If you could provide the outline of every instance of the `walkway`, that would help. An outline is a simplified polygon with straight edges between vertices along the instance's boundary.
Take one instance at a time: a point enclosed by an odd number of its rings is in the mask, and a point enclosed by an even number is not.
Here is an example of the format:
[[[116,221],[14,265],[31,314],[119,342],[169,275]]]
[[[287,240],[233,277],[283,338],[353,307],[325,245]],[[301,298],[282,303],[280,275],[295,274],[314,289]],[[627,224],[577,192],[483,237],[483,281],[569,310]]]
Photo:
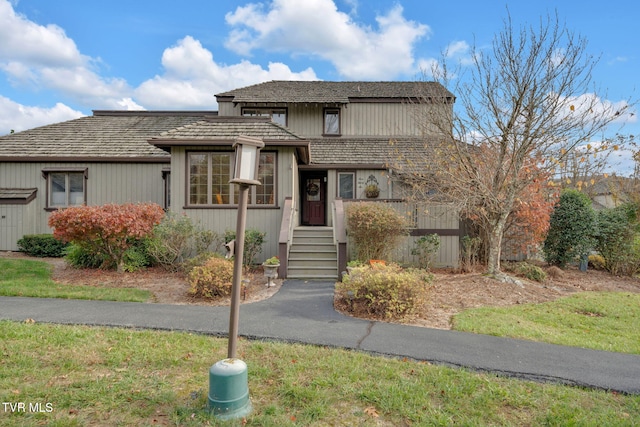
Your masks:
[[[287,280],[278,293],[268,300],[240,306],[240,335],[251,338],[323,345],[364,351],[377,354],[408,358],[537,381],[549,381],[640,395],[640,356],[591,350],[459,332],[432,329],[356,319],[342,315],[333,309],[333,282],[304,282],[297,280]],[[229,307],[214,307],[11,297],[0,297],[0,318],[21,321],[31,318],[38,322],[144,328],[187,331],[224,336],[228,333]]]

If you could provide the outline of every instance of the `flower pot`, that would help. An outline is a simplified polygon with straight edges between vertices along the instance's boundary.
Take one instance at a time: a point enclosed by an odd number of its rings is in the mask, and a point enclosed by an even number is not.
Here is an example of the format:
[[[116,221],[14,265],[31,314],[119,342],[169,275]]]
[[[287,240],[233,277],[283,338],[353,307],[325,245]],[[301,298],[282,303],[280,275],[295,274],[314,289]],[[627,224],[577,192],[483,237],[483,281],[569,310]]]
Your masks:
[[[263,264],[264,275],[268,280],[267,286],[270,287],[272,284],[272,280],[277,278],[278,276],[278,269],[280,265],[281,264],[270,264],[268,265],[263,263],[262,266]]]
[[[267,277],[272,276],[273,278],[277,278],[277,271],[280,265],[280,264],[269,265],[263,264],[264,274]]]
[[[376,198],[379,196],[380,190],[378,186],[374,185],[368,185],[365,189],[365,196],[368,198]]]

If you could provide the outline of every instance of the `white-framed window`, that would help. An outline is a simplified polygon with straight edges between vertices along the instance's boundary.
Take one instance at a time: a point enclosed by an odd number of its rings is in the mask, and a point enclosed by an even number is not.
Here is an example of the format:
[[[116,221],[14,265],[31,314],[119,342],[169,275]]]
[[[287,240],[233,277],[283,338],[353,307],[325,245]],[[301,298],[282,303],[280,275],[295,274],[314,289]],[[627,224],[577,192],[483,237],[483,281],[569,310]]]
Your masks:
[[[324,110],[324,116],[323,135],[340,135],[340,110],[336,108],[329,108]]]
[[[253,117],[270,117],[273,122],[283,126],[287,126],[287,118],[286,109],[280,108],[262,108],[253,107],[249,108],[242,108],[242,116]]]
[[[233,171],[234,152],[190,152],[187,157],[188,183],[187,205],[192,207],[205,206],[227,206],[238,205],[238,193],[235,184],[230,183]],[[261,152],[258,173],[258,179],[262,185],[250,187],[249,200],[249,205],[260,206],[276,206],[276,152]]]
[[[87,169],[44,169],[42,172],[47,181],[47,203],[46,207],[54,209],[72,206],[78,206],[86,204],[86,189]]]
[[[346,199],[355,199],[355,172],[338,172],[338,189],[337,193],[339,198]]]

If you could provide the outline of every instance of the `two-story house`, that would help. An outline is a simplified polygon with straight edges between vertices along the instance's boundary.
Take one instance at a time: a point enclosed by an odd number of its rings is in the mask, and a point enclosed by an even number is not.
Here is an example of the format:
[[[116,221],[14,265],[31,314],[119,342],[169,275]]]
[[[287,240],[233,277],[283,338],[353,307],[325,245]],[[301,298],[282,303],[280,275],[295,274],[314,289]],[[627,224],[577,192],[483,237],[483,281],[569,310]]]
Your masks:
[[[436,264],[455,265],[458,261],[459,222],[457,216],[448,214],[446,208],[433,206],[428,214],[413,205],[402,202],[402,184],[392,170],[397,150],[419,154],[419,149],[437,130],[426,122],[421,109],[440,109],[443,116],[450,116],[455,96],[439,84],[430,82],[362,82],[272,81],[217,94],[218,114],[165,112],[168,123],[136,134],[136,144],[131,143],[129,163],[134,164],[135,150],[151,150],[160,167],[143,173],[146,178],[132,178],[131,187],[138,186],[137,180],[157,183],[149,186],[149,197],[131,192],[118,176],[112,177],[119,187],[111,189],[121,197],[96,196],[105,190],[89,190],[93,167],[78,158],[72,163],[39,164],[29,174],[43,175],[39,182],[17,180],[12,176],[22,170],[17,161],[12,165],[13,172],[0,174],[0,207],[18,189],[24,190],[23,207],[31,205],[28,197],[43,192],[44,210],[57,207],[51,199],[56,192],[74,194],[72,181],[57,187],[49,175],[85,173],[84,179],[78,175],[76,189],[83,182],[85,204],[98,204],[113,201],[154,201],[191,217],[207,228],[221,233],[235,228],[237,189],[229,183],[233,159],[232,143],[239,134],[260,138],[265,144],[260,155],[259,177],[262,185],[251,188],[247,227],[267,232],[267,241],[262,254],[263,259],[278,254],[282,262],[280,274],[290,277],[337,277],[348,257],[343,230],[345,205],[356,199],[387,201],[414,217],[415,228],[407,242],[395,255],[400,261],[411,262],[412,238],[437,231],[443,242]],[[137,120],[143,122],[163,113],[157,112],[98,112],[93,115],[115,121]],[[89,145],[95,140],[96,151],[104,139],[87,128],[77,132],[83,142],[78,145]],[[0,138],[0,162],[6,161],[2,147],[6,140],[15,143],[37,129]],[[107,159],[115,176],[123,159],[112,156]],[[37,140],[44,144],[46,134],[59,125],[41,127]],[[364,190],[370,185],[377,186],[378,194],[374,199]],[[89,117],[65,123],[92,122]],[[108,180],[100,179],[100,187],[110,187]],[[0,249],[12,249],[11,242],[4,242]],[[34,232],[46,232],[41,221]],[[76,147],[66,144],[70,156]],[[111,133],[115,146],[119,137]],[[63,150],[61,141],[55,151]]]

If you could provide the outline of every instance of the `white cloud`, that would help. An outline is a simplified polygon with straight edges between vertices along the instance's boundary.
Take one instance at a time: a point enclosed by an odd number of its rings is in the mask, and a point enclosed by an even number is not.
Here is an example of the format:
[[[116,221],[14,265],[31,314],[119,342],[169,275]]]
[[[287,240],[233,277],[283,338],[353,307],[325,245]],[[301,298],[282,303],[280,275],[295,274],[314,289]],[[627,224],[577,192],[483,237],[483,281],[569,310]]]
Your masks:
[[[238,8],[233,12],[226,15],[226,22],[233,27],[225,47],[243,55],[248,55],[255,49],[306,55],[330,61],[346,79],[390,79],[402,74],[413,74],[418,70],[414,52],[414,45],[420,38],[430,35],[430,28],[426,25],[405,19],[401,5],[394,6],[387,14],[376,16],[377,29],[353,21],[349,15],[338,10],[333,0],[310,0],[303,2],[295,0],[273,0],[266,12],[263,4],[252,3]]]
[[[123,79],[105,79],[93,69],[93,64],[98,62],[87,56],[80,53],[74,41],[68,37],[63,29],[56,25],[39,25],[16,13],[8,0],[0,0],[0,69],[7,75],[14,86],[26,86],[36,90],[45,89],[56,90],[86,106],[93,107],[112,108],[132,91]]]
[[[28,65],[49,66],[57,66],[80,65],[85,60],[79,52],[73,40],[69,39],[62,28],[56,25],[42,26],[28,20],[24,17],[15,13],[11,4],[5,0],[0,0],[0,38],[2,42],[0,46],[0,62],[4,62],[8,58]]]
[[[612,119],[611,125],[623,125],[632,124],[637,122],[637,115],[635,110],[626,100],[614,101],[603,99],[592,93],[583,94],[583,95],[561,99],[561,102],[566,105],[566,115],[575,114],[584,115],[586,119],[590,119],[595,120],[600,117],[607,117]]]
[[[145,110],[145,108],[136,103],[132,98],[125,98],[120,101],[117,102],[117,104],[120,108],[117,109],[122,109],[130,111],[137,110]]]
[[[216,63],[211,52],[203,47],[201,43],[189,35],[181,40],[175,45],[165,50],[162,57],[162,62],[164,73],[142,83],[135,91],[135,97],[137,101],[149,108],[183,109],[187,108],[214,109],[216,105],[214,95],[220,92],[269,80],[318,80],[313,70],[309,68],[299,73],[293,72],[287,65],[280,63],[269,63],[267,69],[245,60],[237,64],[227,65]]]
[[[52,123],[60,122],[82,117],[84,114],[69,107],[61,103],[57,103],[54,107],[48,108],[25,106],[12,101],[5,97],[0,96],[0,110],[2,113],[0,116],[0,135],[7,135],[12,129],[16,132]]]

